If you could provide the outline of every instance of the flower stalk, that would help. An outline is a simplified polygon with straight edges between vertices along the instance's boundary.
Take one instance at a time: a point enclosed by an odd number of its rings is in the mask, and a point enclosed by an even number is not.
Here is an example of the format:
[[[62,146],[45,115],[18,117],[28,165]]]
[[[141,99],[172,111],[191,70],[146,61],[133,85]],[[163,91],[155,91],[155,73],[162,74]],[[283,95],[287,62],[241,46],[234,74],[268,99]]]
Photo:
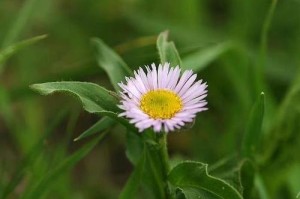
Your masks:
[[[168,175],[170,171],[169,157],[168,153],[167,144],[167,133],[163,132],[159,134],[157,134],[157,141],[159,145],[159,150],[161,161],[161,162],[163,169],[165,184],[165,188],[166,198],[169,199],[173,199],[174,197],[172,196],[170,188],[168,182]]]

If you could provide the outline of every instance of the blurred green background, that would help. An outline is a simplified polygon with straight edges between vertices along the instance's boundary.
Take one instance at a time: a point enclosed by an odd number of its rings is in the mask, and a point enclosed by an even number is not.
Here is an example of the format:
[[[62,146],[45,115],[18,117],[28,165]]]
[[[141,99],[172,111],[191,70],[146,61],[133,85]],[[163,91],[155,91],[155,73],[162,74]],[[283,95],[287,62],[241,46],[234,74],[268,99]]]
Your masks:
[[[168,134],[170,157],[175,161],[183,159],[192,159],[212,164],[220,159],[234,155],[238,151],[252,106],[262,90],[266,94],[266,109],[263,127],[264,137],[263,145],[269,147],[261,152],[268,154],[268,160],[260,168],[268,198],[295,198],[300,190],[300,138],[299,134],[300,94],[300,56],[300,0],[242,0],[164,0],[117,0],[113,1],[105,0],[59,0],[0,0],[0,50],[17,42],[40,35],[47,34],[47,38],[20,50],[0,67],[0,198],[19,198],[31,190],[50,170],[91,139],[74,142],[72,140],[99,120],[99,116],[89,114],[83,111],[79,102],[63,95],[40,96],[29,89],[30,84],[50,81],[73,80],[95,82],[109,89],[113,89],[104,71],[98,67],[90,41],[91,37],[99,37],[120,54],[132,69],[159,61],[155,44],[158,33],[168,29],[171,38],[175,43],[184,63],[197,63],[201,60],[201,66],[196,70],[200,78],[209,83],[208,111],[200,113],[192,129]],[[43,198],[116,198],[133,168],[125,156],[126,141],[125,130],[122,126],[114,126],[108,136],[72,168],[67,168],[48,183],[42,192]]]

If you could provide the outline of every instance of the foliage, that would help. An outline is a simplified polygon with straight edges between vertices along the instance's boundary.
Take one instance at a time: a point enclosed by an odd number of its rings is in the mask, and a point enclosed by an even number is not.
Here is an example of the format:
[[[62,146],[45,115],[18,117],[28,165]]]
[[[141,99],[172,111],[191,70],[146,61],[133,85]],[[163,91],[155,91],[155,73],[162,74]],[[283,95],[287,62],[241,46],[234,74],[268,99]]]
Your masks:
[[[299,12],[300,4],[296,1],[219,1],[194,0],[182,1],[80,1],[68,2],[27,0],[23,2],[5,0],[0,2],[1,19],[0,26],[0,76],[0,198],[171,198],[182,199],[205,198],[209,199],[220,198],[262,198],[295,198],[300,190],[298,153],[300,144],[299,127],[300,94],[299,51]],[[118,99],[119,83],[129,77],[138,66],[148,65],[152,63],[170,62],[172,66],[180,65],[183,70],[190,69],[198,73],[198,77],[209,83],[209,111],[199,115],[194,124],[181,132],[173,132],[166,135],[155,134],[150,130],[141,134],[125,119],[119,116]],[[77,100],[73,100],[55,92],[76,96]],[[33,90],[51,97],[39,96]],[[77,102],[82,103],[84,113]],[[166,141],[170,158],[166,153]]]

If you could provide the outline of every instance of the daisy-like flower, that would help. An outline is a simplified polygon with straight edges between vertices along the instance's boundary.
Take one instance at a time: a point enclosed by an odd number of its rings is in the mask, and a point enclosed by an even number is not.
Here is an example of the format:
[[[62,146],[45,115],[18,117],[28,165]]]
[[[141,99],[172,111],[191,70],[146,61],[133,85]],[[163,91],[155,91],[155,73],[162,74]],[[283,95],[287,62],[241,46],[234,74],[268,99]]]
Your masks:
[[[155,132],[165,131],[166,132],[173,131],[183,126],[187,123],[192,122],[196,116],[197,113],[208,109],[204,106],[208,103],[204,99],[207,95],[207,84],[202,82],[202,80],[196,81],[197,75],[190,70],[185,70],[181,76],[181,71],[179,67],[170,67],[169,62],[157,67],[154,63],[150,67],[146,65],[146,72],[141,68],[134,72],[134,77],[126,78],[126,85],[122,82],[118,85],[123,89],[120,93],[122,99],[119,107],[125,111],[118,115],[128,117],[131,124],[132,123],[138,128],[140,132],[148,128],[152,127]]]

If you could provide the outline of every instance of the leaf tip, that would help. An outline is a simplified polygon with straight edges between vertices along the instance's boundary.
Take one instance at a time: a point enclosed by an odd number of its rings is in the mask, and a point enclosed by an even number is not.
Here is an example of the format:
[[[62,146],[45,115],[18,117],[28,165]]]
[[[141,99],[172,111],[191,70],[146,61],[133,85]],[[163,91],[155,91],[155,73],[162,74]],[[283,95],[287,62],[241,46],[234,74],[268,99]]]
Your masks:
[[[91,37],[90,39],[90,43],[93,45],[100,43],[103,43],[101,39],[96,37]]]
[[[39,90],[39,84],[31,84],[33,85],[29,85],[29,88],[33,90]]]

